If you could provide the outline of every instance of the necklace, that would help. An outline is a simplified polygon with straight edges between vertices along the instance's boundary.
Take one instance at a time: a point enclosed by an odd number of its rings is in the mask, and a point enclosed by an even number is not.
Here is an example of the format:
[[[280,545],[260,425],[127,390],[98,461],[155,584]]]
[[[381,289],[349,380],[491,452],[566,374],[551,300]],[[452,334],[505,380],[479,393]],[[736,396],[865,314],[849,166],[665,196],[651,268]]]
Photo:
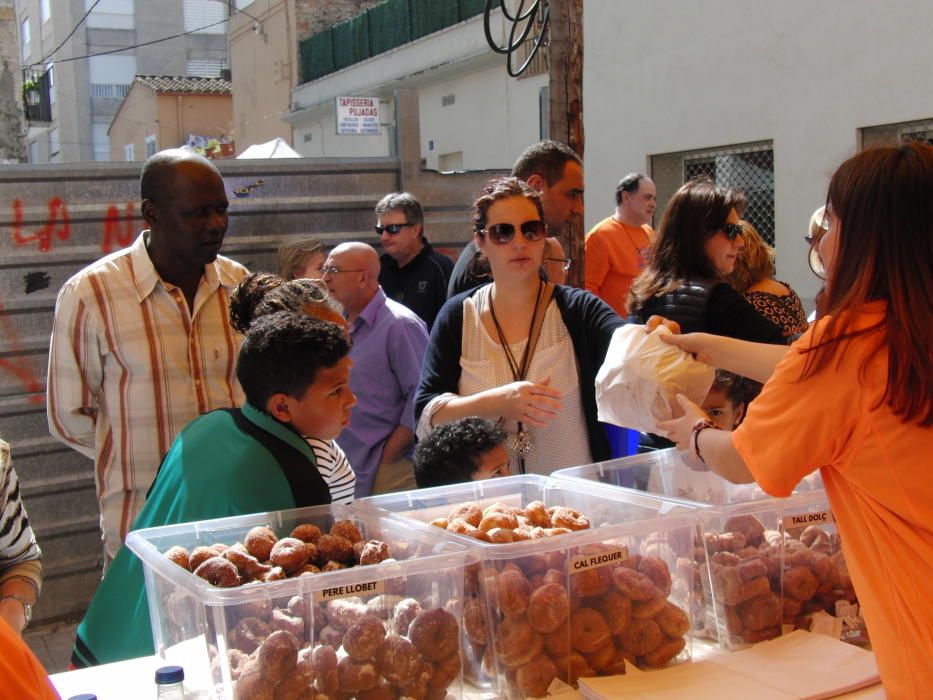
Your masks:
[[[532,334],[534,330],[540,304],[544,282],[540,279],[526,342],[520,364],[516,359],[509,345],[506,341],[504,334],[495,312],[491,290],[489,297],[490,312],[497,334],[506,356],[514,381],[523,381],[530,366],[533,339]],[[516,434],[508,439],[507,444],[508,451],[519,459],[520,472],[524,473],[524,461],[534,445],[530,434],[524,430],[522,422],[518,420]]]

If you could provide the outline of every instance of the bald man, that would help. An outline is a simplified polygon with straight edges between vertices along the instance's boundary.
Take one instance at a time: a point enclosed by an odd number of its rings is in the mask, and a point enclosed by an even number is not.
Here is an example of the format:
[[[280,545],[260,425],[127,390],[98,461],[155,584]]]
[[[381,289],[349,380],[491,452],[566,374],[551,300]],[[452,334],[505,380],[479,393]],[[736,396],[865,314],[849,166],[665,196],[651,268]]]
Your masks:
[[[349,355],[352,361],[350,388],[357,397],[349,425],[341,434],[338,440],[356,474],[356,497],[416,488],[410,455],[413,439],[414,396],[419,380],[428,339],[427,328],[423,320],[406,306],[387,298],[379,284],[380,259],[374,248],[362,243],[352,242],[339,245],[331,251],[323,267],[323,280],[332,296],[342,304],[349,324],[353,344]]]

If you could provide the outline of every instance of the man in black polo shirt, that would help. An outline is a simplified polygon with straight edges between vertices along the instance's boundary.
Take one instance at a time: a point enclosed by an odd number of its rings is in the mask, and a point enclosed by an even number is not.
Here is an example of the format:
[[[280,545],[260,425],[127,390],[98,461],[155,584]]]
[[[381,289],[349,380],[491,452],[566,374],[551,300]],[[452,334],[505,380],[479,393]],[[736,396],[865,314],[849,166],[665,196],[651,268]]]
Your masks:
[[[421,205],[412,194],[405,192],[387,194],[376,206],[377,224],[375,228],[384,252],[380,259],[381,265],[379,283],[387,296],[411,309],[423,320],[430,329],[439,310],[446,300],[448,283],[454,263],[446,256],[434,251],[423,234],[423,213]]]

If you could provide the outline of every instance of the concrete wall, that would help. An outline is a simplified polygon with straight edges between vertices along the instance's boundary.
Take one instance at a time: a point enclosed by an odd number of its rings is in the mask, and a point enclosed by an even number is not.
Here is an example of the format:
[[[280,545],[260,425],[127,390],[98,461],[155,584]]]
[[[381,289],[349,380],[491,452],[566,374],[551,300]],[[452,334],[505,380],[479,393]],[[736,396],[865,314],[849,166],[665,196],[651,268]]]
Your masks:
[[[859,147],[859,128],[933,117],[933,75],[923,68],[933,62],[933,49],[928,36],[933,19],[933,4],[925,0],[904,0],[883,4],[798,0],[774,3],[727,0],[636,2],[632,0],[588,0],[584,12],[587,227],[609,213],[613,187],[624,172],[646,168],[651,155],[765,140],[774,143],[776,236],[779,274],[805,297],[812,297],[819,285],[807,267],[807,250],[802,240],[811,212],[824,201],[828,178],[839,163]]]

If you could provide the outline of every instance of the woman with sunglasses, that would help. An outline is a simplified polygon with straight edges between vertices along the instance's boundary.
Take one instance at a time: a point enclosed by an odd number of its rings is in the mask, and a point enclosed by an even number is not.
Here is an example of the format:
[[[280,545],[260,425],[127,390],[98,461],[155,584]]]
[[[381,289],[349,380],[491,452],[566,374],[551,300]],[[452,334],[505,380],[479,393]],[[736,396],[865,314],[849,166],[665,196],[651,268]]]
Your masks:
[[[702,334],[671,336],[670,342],[714,366],[767,382],[760,396],[751,404],[745,421],[733,432],[710,428],[703,410],[681,397],[685,417],[659,425],[683,449],[696,454],[713,471],[733,482],[757,482],[769,495],[787,496],[804,476],[819,468],[837,526],[847,567],[865,617],[886,695],[890,699],[929,698],[933,680],[933,484],[928,461],[933,449],[933,274],[933,148],[917,141],[907,145],[865,151],[844,162],[830,180],[827,207],[828,226],[817,246],[827,274],[828,315],[815,322],[804,336],[787,349]]]
[[[677,322],[684,332],[703,331],[756,342],[786,343],[782,329],[768,320],[727,283],[725,277],[733,272],[737,257],[745,244],[737,210],[743,204],[743,198],[737,191],[718,186],[708,178],[699,178],[686,183],[672,196],[665,210],[650,254],[648,267],[636,278],[630,291],[629,310],[642,323],[655,314]]]
[[[473,206],[474,242],[488,261],[494,282],[452,297],[441,310],[433,327],[415,403],[418,437],[424,436],[435,426],[469,416],[501,420],[508,435],[511,472],[548,474],[559,468],[610,458],[609,442],[596,417],[595,376],[604,359],[614,330],[623,323],[610,307],[589,292],[542,281],[539,272],[544,254],[546,231],[539,194],[519,179],[505,176],[487,182]]]

